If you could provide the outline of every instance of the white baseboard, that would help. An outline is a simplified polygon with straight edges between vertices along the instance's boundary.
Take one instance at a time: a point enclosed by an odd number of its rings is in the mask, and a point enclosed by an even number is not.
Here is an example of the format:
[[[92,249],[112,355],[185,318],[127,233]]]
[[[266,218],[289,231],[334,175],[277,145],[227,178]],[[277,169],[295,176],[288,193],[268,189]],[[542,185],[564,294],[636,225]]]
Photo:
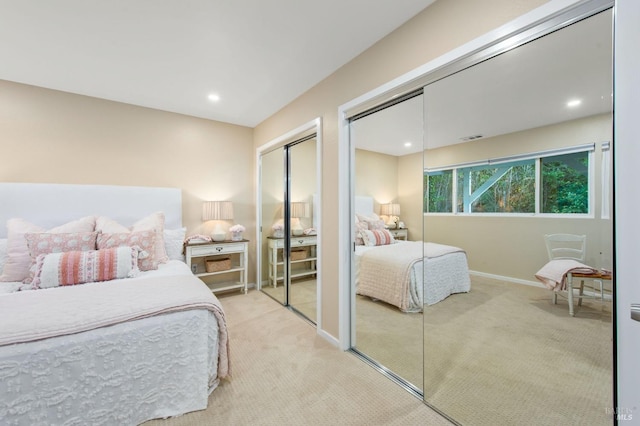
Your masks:
[[[332,335],[323,330],[319,329],[317,329],[317,334],[324,339],[337,348],[339,348],[339,340],[337,339]]]
[[[499,280],[511,282],[519,284],[527,285],[542,288],[547,288],[541,283],[536,281],[528,280],[505,276],[476,271],[471,270],[468,272],[472,275]]]

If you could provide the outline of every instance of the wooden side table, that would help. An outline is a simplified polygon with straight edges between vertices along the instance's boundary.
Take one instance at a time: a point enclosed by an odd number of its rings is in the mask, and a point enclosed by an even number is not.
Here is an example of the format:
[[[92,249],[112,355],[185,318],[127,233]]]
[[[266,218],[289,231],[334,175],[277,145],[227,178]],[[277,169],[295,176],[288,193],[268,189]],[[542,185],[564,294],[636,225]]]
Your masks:
[[[308,249],[308,256],[301,259],[291,260],[291,265],[304,265],[304,267],[291,272],[291,278],[297,278],[317,274],[317,269],[316,265],[317,257],[317,236],[292,236],[290,242],[292,250],[303,248]],[[269,284],[276,288],[278,281],[284,280],[283,271],[284,262],[283,260],[284,238],[268,237],[268,243],[269,253],[268,257],[269,269]]]
[[[401,240],[405,240],[405,242],[408,238],[408,229],[406,228],[401,228],[403,229],[397,228],[399,229],[390,229],[388,230],[394,238],[394,239]]]
[[[203,277],[226,274],[239,274],[239,281],[231,281],[211,287],[212,292],[216,292],[237,289],[241,289],[246,294],[248,290],[247,286],[248,270],[248,240],[243,240],[239,241],[230,241],[188,244],[185,249],[186,263],[196,276],[202,279]],[[212,260],[224,258],[229,256],[231,264],[229,269],[213,272],[199,271],[195,269],[194,259],[201,258],[205,264],[208,259]]]

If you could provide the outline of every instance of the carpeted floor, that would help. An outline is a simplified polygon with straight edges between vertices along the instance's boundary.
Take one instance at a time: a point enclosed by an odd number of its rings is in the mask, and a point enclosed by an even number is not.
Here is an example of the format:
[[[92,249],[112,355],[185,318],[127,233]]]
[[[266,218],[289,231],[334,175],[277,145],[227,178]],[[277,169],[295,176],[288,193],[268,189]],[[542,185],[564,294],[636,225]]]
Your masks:
[[[612,405],[612,335],[610,303],[587,302],[581,307],[576,307],[576,317],[569,317],[566,299],[559,298],[558,305],[551,304],[551,291],[539,288],[473,276],[471,293],[454,295],[435,305],[427,307],[423,318],[423,314],[404,314],[384,304],[359,296],[357,302],[357,347],[420,388],[424,385],[425,398],[431,404],[462,424],[477,425],[559,425],[607,425],[612,423],[608,413]],[[424,355],[422,349],[422,327],[425,331]],[[422,356],[425,360],[424,383],[422,376]]]
[[[318,320],[316,319],[317,303],[317,281],[315,277],[309,278],[304,278],[293,280],[290,291],[290,305],[300,312],[314,323]],[[262,290],[278,301],[284,301],[284,286],[280,283],[276,288],[266,285],[262,287]]]
[[[210,396],[208,409],[165,420],[155,420],[144,424],[157,426],[198,425],[442,425],[451,424],[420,401],[350,353],[342,352],[317,335],[315,329],[304,320],[262,293],[252,290],[247,295],[232,293],[219,295],[227,316],[231,345],[233,376],[230,381],[224,381]]]

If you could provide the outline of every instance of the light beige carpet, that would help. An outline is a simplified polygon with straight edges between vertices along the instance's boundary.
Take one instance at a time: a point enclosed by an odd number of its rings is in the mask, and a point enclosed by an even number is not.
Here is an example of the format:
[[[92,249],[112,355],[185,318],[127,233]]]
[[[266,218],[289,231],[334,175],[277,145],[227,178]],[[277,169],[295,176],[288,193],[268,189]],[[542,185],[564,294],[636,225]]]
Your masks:
[[[230,381],[224,381],[210,396],[208,409],[165,420],[155,420],[144,424],[151,425],[394,425],[449,425],[450,423],[420,401],[350,353],[342,352],[320,337],[309,323],[260,292],[253,290],[246,295],[234,293],[219,296],[226,313],[229,327],[233,376]]]
[[[301,278],[293,281],[291,285],[290,294],[290,305],[300,312],[314,323],[317,321],[316,310],[317,312],[317,282],[316,278]],[[277,287],[267,286],[262,287],[262,291],[268,294],[275,299],[282,302],[284,301],[284,286],[280,283]]]
[[[427,307],[424,316],[425,397],[433,405],[462,424],[477,425],[611,425],[611,417],[607,413],[612,405],[612,335],[610,303],[587,302],[581,307],[576,307],[576,317],[569,317],[566,299],[559,298],[557,306],[551,303],[551,292],[544,289],[472,276],[472,292],[454,295],[435,305]],[[357,346],[408,380],[422,387],[422,314],[405,314],[367,298],[358,298]]]

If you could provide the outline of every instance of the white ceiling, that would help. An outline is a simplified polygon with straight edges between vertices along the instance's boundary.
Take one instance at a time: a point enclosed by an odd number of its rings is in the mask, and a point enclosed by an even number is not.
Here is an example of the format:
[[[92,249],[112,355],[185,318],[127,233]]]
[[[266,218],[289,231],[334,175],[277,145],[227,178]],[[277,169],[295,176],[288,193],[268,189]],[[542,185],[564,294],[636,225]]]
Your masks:
[[[360,148],[399,156],[421,151],[424,131],[427,149],[464,142],[462,138],[479,134],[485,138],[608,112],[612,110],[612,23],[611,12],[607,11],[448,77],[426,87],[424,107],[420,96],[354,122],[356,145]],[[567,108],[567,100],[580,99],[583,103],[577,108]],[[404,146],[406,141],[416,142],[409,149]],[[423,119],[423,110],[427,120]]]
[[[120,0],[110,1],[88,0],[0,0],[0,79],[12,81],[252,127],[264,120],[428,6],[435,0],[376,0],[374,8],[370,0],[189,0]],[[206,98],[211,93],[218,93],[221,100],[214,104]]]

